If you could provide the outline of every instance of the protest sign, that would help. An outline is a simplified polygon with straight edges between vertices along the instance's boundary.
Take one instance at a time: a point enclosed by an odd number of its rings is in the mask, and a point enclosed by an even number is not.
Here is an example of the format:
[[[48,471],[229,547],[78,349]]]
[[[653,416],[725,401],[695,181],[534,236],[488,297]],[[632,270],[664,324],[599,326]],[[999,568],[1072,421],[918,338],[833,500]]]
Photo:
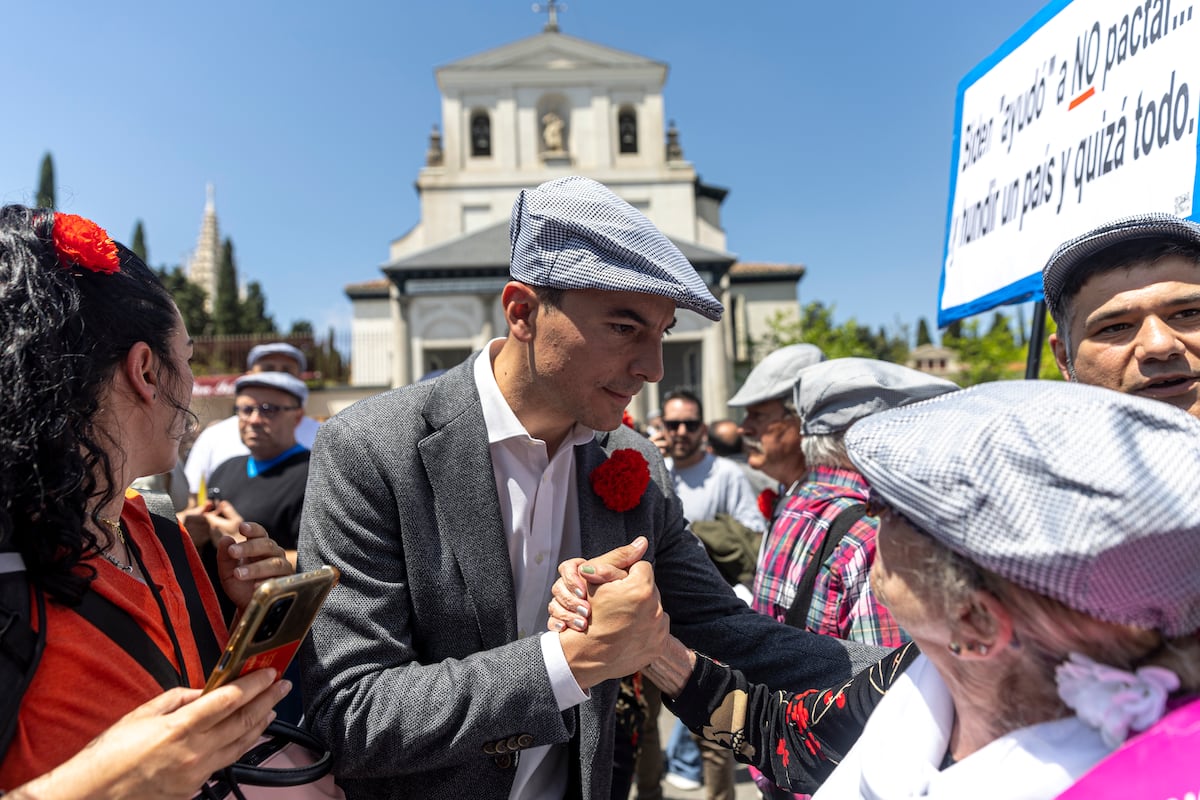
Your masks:
[[[1193,4],[1184,0],[1054,0],[959,83],[938,321],[940,326],[1006,303],[1041,299],[1040,269],[1058,244],[1101,223],[1127,215],[1157,211],[1193,218],[1197,157],[1196,120],[1200,86],[1200,16],[1193,20]]]

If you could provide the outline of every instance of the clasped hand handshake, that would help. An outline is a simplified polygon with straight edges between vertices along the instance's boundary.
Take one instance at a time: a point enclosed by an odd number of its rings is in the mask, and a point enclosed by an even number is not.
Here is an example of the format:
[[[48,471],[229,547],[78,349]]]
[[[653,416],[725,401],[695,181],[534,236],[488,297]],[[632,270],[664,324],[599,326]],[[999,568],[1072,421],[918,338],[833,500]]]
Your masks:
[[[549,612],[548,628],[559,633],[566,658],[581,688],[586,689],[608,679],[619,678],[641,670],[652,674],[668,653],[675,655],[671,662],[680,668],[689,663],[690,652],[669,634],[669,618],[662,608],[652,565],[642,559],[649,547],[646,537],[639,537],[632,542],[593,559],[570,558],[559,566],[559,579],[553,584]],[[665,674],[662,679],[676,689],[682,686],[677,678],[668,681]]]

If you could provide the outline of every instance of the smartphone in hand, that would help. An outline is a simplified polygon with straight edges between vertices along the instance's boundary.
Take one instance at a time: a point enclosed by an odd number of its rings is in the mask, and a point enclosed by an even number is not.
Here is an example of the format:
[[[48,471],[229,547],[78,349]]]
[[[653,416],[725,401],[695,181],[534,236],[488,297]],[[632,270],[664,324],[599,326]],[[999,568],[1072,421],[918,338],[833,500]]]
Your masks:
[[[221,658],[209,678],[204,691],[208,692],[253,670],[272,667],[282,675],[311,626],[328,593],[337,583],[341,573],[334,567],[326,565],[311,571],[286,577],[269,579],[258,586],[237,625]]]

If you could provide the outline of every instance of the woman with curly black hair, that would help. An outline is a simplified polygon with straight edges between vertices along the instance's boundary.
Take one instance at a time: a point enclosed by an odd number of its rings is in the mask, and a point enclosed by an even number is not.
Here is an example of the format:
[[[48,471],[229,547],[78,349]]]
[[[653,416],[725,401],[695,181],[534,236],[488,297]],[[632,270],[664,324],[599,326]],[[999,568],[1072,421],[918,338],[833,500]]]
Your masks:
[[[211,630],[219,648],[226,638],[214,591],[184,533],[177,531],[190,575],[176,575],[169,552],[177,545],[158,534],[142,498],[125,490],[136,477],[171,470],[180,441],[191,424],[191,341],[175,304],[152,270],[90,220],[51,211],[8,206],[0,209],[0,517],[0,550],[25,567],[31,596],[31,626],[45,641],[37,668],[25,690],[11,740],[0,761],[0,789],[11,796],[98,797],[191,797],[213,771],[230,763],[251,746],[273,716],[272,708],[289,687],[270,670],[261,670],[201,697],[205,678],[198,641]],[[243,541],[223,540],[219,551],[221,588],[241,609],[260,580],[291,572],[281,548],[257,525],[245,524]],[[141,628],[167,661],[179,687],[165,692],[143,664],[95,628],[81,611],[98,598]],[[190,614],[182,582],[194,582],[201,605]]]

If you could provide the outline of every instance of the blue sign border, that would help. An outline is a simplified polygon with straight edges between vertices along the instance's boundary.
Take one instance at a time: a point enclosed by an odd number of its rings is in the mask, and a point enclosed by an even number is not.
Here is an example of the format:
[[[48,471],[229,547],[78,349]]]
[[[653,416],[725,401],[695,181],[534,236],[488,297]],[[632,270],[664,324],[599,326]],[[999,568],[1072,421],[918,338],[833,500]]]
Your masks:
[[[1040,264],[1034,273],[975,300],[946,309],[942,308],[953,213],[954,197],[952,193],[956,180],[961,149],[962,110],[965,91],[1070,4],[1074,0],[1052,0],[988,57],[968,73],[960,82],[957,90],[945,230],[941,274],[938,291],[938,327],[943,328],[952,322],[984,312],[1001,305],[1043,300]],[[1200,198],[1200,157],[1193,187],[1193,214],[1188,218],[1200,221],[1200,211],[1195,207]],[[1200,139],[1196,148],[1200,155]]]

